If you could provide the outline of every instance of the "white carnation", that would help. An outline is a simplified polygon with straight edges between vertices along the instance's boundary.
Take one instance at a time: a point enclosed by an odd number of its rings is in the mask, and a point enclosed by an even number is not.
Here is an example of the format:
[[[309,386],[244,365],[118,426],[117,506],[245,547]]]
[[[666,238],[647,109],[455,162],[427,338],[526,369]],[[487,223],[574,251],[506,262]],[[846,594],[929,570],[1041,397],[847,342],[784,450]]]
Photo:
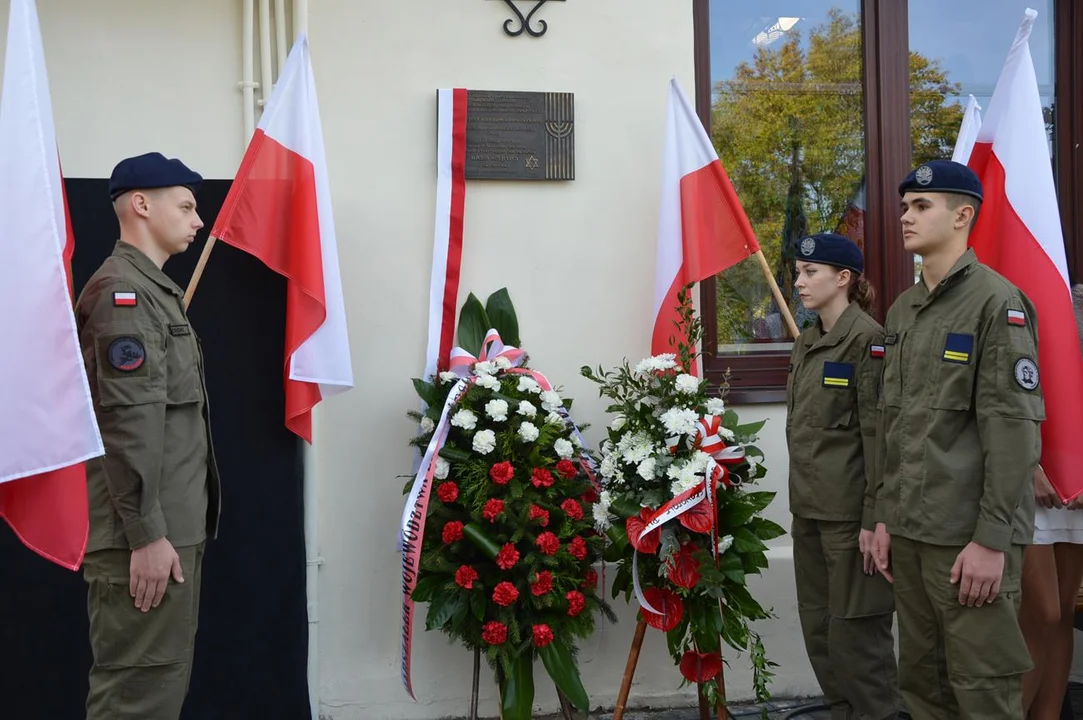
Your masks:
[[[558,410],[562,407],[562,400],[559,394],[555,391],[550,390],[541,393],[541,405],[544,410],[554,412]]]
[[[559,425],[563,425],[565,422],[564,418],[559,413],[555,412],[550,412],[546,417],[545,424]]]
[[[655,372],[668,370],[676,367],[676,355],[671,353],[666,353],[648,358],[638,363],[635,369],[636,374],[642,376],[653,374]]]
[[[511,368],[512,366],[511,362],[504,356],[500,356],[493,361],[498,370],[505,371]]]
[[[600,533],[606,532],[611,525],[609,514],[609,510],[611,503],[611,497],[608,491],[602,491],[599,497],[599,501],[592,506],[592,512],[596,530]]]
[[[537,412],[536,407],[528,401],[521,401],[518,406],[517,413],[530,418],[534,418]]]
[[[681,374],[676,377],[675,385],[678,393],[689,394],[695,394],[699,389],[701,383],[700,379],[688,374]]]
[[[448,476],[450,468],[448,461],[441,457],[437,457],[434,472],[434,478],[441,480],[446,479]]]
[[[639,476],[648,481],[653,480],[655,476],[656,461],[654,457],[649,457],[638,464],[637,471]]]
[[[439,380],[444,383],[456,382],[459,378],[454,372],[444,371],[439,374]]]
[[[528,376],[523,376],[519,378],[518,389],[519,392],[528,392],[536,394],[540,394],[542,391],[541,386],[532,378]]]
[[[475,429],[477,425],[477,416],[471,411],[465,408],[457,411],[452,417],[451,424],[468,431]]]
[[[601,462],[599,471],[605,479],[614,479],[618,477],[619,473],[619,467],[616,455],[611,453],[604,456]]]
[[[574,453],[574,447],[570,442],[563,438],[559,438],[554,443],[554,450],[557,454],[557,455],[563,459],[570,459]]]
[[[518,430],[518,434],[523,442],[534,442],[539,436],[539,430],[533,423],[527,422],[523,422]]]
[[[499,390],[500,386],[499,380],[493,376],[489,375],[481,375],[476,379],[476,384],[484,388],[491,390]]]
[[[495,399],[485,404],[485,413],[495,422],[503,422],[507,420],[508,404],[505,400]]]
[[[497,368],[496,364],[490,361],[481,361],[474,364],[473,373],[478,376],[489,375],[493,375],[497,372]]]
[[[620,431],[626,424],[626,418],[622,415],[617,415],[613,420],[610,426],[613,431]]]
[[[721,416],[725,411],[725,402],[720,398],[710,398],[707,403],[707,412],[712,415]]]
[[[692,435],[696,432],[696,428],[699,417],[695,411],[682,408],[672,408],[661,415],[660,419],[666,430],[667,435]]]
[[[496,445],[495,433],[489,429],[477,432],[473,439],[472,447],[474,451],[483,455],[487,454],[495,449]]]
[[[425,433],[429,433],[433,431],[435,427],[435,425],[432,419],[426,416],[421,418],[420,425],[421,430]]]
[[[718,554],[721,555],[725,553],[732,545],[734,539],[732,535],[727,535],[719,540],[718,545]]]

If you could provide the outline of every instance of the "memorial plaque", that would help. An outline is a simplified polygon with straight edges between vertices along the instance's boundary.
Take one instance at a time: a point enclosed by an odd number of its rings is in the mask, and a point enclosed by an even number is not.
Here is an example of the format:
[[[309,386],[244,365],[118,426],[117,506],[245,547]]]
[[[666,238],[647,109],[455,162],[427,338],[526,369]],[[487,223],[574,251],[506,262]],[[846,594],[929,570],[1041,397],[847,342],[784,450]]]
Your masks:
[[[572,93],[558,93],[469,90],[467,101],[466,153],[465,174],[467,179],[543,180],[574,180],[574,102]]]

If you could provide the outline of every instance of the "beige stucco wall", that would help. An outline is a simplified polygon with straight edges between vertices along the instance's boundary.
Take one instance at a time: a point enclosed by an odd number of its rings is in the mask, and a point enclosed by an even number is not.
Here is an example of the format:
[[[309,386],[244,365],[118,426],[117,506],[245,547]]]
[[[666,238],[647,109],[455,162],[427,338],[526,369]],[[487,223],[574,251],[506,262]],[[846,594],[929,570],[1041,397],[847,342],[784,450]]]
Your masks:
[[[393,551],[403,478],[411,470],[410,425],[402,413],[417,404],[408,379],[423,370],[435,191],[435,91],[440,87],[574,92],[576,107],[576,181],[562,184],[470,183],[468,190],[461,298],[508,286],[519,311],[523,340],[534,365],[576,400],[576,419],[596,425],[587,438],[596,444],[604,418],[595,389],[577,374],[581,365],[637,360],[648,348],[666,82],[675,74],[690,94],[694,84],[690,0],[577,0],[547,4],[539,15],[551,24],[545,38],[508,38],[499,27],[510,14],[504,3],[483,0],[322,0],[310,3],[310,38],[322,113],[357,387],[321,405],[309,469],[318,484],[321,555],[319,617],[321,714],[336,720],[445,717],[466,714],[471,657],[438,634],[415,630],[414,680],[420,701],[411,702],[399,684],[399,556]],[[182,157],[208,177],[232,178],[244,148],[241,114],[241,3],[233,0],[189,0],[183,4],[122,0],[39,0],[62,159],[69,177],[104,177],[122,156],[154,149]],[[789,542],[781,537],[772,549],[772,567],[752,588],[780,617],[760,627],[778,669],[774,691],[789,696],[816,692],[797,626]],[[584,678],[595,705],[613,705],[634,624],[634,611],[618,602],[620,624],[603,626],[581,651]],[[641,658],[632,704],[690,704],[660,635],[652,630]],[[787,526],[782,407],[739,408],[746,420],[769,418],[762,445],[767,453],[767,488],[782,491],[767,515]],[[733,658],[728,676],[732,698],[747,697],[751,686],[745,658]],[[493,685],[485,675],[483,714],[496,715]],[[539,709],[555,708],[553,690],[539,680]],[[0,23],[6,24],[8,0],[0,0]]]

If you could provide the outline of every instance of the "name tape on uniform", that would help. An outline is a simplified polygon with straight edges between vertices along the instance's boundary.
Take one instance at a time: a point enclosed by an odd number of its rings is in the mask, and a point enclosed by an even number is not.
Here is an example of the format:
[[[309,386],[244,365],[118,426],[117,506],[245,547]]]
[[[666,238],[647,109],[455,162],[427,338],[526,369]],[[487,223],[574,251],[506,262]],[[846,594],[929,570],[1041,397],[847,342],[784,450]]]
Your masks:
[[[965,334],[949,333],[946,340],[942,357],[944,361],[961,364],[969,364],[973,347],[974,340],[973,335]]]
[[[135,292],[125,292],[119,291],[113,293],[113,302],[114,306],[125,307],[133,307],[137,305],[137,297]]]
[[[1019,310],[1007,309],[1007,321],[1009,325],[1022,326],[1026,326],[1026,317],[1023,311]]]
[[[841,363],[824,361],[822,383],[824,387],[850,387],[853,377],[853,365],[846,363]]]

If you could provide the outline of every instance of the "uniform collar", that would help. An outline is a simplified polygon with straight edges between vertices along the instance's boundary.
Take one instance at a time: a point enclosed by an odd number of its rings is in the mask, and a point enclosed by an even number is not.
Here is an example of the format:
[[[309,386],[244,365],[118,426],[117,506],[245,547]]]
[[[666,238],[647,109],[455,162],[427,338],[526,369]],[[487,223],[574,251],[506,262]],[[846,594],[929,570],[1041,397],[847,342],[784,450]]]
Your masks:
[[[824,333],[819,319],[814,326],[814,331],[806,336],[805,341],[806,347],[820,346],[827,347],[839,344],[849,333],[860,312],[860,308],[856,302],[850,302],[829,332]]]
[[[148,256],[132,244],[118,240],[112,254],[127,260],[138,270],[149,279],[179,297],[183,297],[183,293],[173,280],[168,277]]]
[[[973,249],[968,247],[964,254],[960,257],[947,274],[933,290],[929,291],[922,278],[915,286],[920,290],[915,296],[912,303],[915,306],[920,306],[929,302],[966,277],[970,268],[978,262]]]

